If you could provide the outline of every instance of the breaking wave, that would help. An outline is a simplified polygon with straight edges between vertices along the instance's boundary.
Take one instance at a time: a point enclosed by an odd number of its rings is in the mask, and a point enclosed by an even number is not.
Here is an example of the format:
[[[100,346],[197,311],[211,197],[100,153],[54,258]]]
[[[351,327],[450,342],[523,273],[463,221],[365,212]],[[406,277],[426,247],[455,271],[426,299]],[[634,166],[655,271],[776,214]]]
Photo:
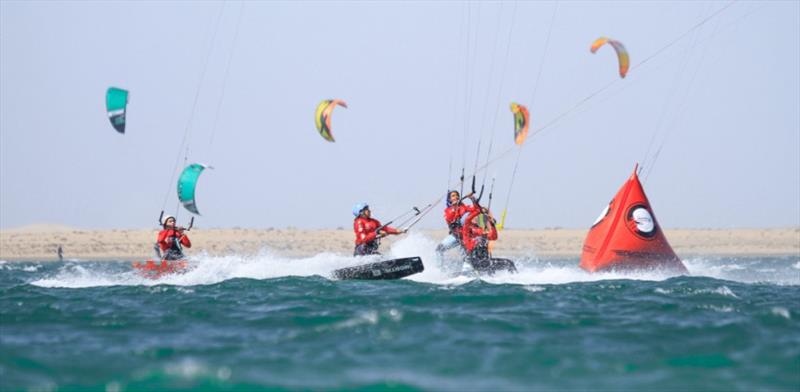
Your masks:
[[[321,253],[310,257],[300,258],[283,256],[265,247],[257,254],[215,256],[204,254],[193,256],[190,261],[191,267],[184,273],[165,276],[158,279],[148,279],[134,272],[127,263],[91,262],[68,262],[49,275],[32,281],[33,285],[45,287],[81,288],[88,287],[130,285],[143,285],[150,286],[163,284],[180,286],[209,285],[236,278],[265,279],[295,276],[301,277],[320,276],[331,279],[332,270],[378,260],[372,257],[360,258],[335,253]],[[659,281],[675,276],[669,272],[657,270],[629,272],[611,272],[589,273],[579,268],[577,259],[540,259],[532,251],[529,255],[513,258],[520,272],[516,274],[501,272],[493,276],[477,276],[471,273],[452,274],[451,269],[440,266],[435,253],[436,241],[419,233],[414,233],[395,242],[383,255],[387,258],[421,256],[426,270],[407,279],[419,282],[446,285],[460,285],[479,279],[492,284],[514,284],[528,286],[621,279]],[[691,258],[683,260],[692,276],[701,276],[747,283],[771,283],[785,285],[800,285],[800,274],[797,270],[798,261],[794,259],[732,258],[715,257],[711,258]],[[458,265],[457,255],[454,251],[447,262]],[[1,267],[11,268],[10,262]],[[37,267],[20,267],[30,269]]]

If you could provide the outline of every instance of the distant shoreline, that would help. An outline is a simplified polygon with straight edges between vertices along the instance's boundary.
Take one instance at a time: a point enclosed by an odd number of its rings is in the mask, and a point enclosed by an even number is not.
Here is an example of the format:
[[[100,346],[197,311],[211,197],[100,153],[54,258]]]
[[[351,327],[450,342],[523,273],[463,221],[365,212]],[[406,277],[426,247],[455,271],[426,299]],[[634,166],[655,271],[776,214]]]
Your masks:
[[[84,230],[52,225],[39,225],[13,229],[0,229],[0,261],[57,261],[56,249],[62,245],[64,259],[95,260],[143,260],[153,257],[153,245],[157,233],[156,229],[108,230]],[[348,255],[352,253],[353,233],[347,229],[210,229],[195,228],[189,234],[194,246],[186,253],[190,255],[205,252],[210,255],[255,254],[263,250],[287,257],[306,257],[325,252]],[[777,228],[773,229],[664,229],[667,238],[679,256],[685,258],[697,256],[800,256],[800,228]],[[511,257],[579,257],[587,229],[508,229],[501,232],[494,249],[495,254]],[[416,235],[422,235],[433,245],[446,235],[446,230],[419,230]],[[394,240],[385,240],[382,249],[387,249]]]

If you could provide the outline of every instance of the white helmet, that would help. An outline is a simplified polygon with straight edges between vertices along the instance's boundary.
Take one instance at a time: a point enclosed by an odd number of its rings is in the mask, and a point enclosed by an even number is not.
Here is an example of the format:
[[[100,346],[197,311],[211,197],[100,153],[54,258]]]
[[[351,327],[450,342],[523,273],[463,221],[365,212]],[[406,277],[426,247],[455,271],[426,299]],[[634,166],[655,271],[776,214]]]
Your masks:
[[[175,219],[174,216],[170,215],[164,215],[161,221],[162,226],[164,226],[166,223],[168,219],[172,218],[173,220]]]

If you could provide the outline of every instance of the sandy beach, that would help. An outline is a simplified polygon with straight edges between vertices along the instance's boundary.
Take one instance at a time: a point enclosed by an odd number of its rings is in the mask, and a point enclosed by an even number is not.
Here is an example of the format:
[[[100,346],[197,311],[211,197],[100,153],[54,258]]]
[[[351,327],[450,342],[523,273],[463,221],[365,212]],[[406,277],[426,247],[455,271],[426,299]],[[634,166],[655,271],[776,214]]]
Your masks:
[[[153,257],[153,245],[157,233],[155,229],[107,230],[85,230],[53,225],[35,225],[20,228],[0,230],[0,260],[13,261],[38,260],[57,260],[56,250],[60,244],[65,259],[94,260],[141,260]],[[253,254],[265,249],[290,257],[303,257],[325,252],[348,254],[352,252],[353,232],[343,229],[209,229],[195,228],[189,233],[194,246],[186,253],[190,255],[205,252],[210,255],[241,254]],[[666,229],[665,233],[672,246],[681,257],[712,255],[738,256],[757,255],[800,255],[800,228],[778,229]],[[509,229],[501,232],[501,238],[495,245],[494,254],[512,257],[522,256],[553,257],[578,257],[587,229],[547,229],[519,230]],[[422,230],[415,234],[425,236],[431,241],[437,241],[445,236],[445,230]],[[395,239],[387,239],[382,246],[386,250]]]

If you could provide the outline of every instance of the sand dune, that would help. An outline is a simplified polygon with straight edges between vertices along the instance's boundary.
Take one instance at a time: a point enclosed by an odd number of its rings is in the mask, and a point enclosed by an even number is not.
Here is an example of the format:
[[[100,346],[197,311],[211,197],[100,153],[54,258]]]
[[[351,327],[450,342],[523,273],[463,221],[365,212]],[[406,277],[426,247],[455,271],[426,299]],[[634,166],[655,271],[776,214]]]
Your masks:
[[[9,261],[22,260],[57,260],[57,246],[62,246],[65,258],[73,259],[140,260],[153,257],[153,244],[158,232],[154,229],[106,230],[82,230],[56,225],[35,225],[21,228],[0,230],[0,259]],[[196,228],[189,233],[194,246],[186,253],[190,255],[203,251],[213,255],[254,253],[266,248],[287,256],[308,256],[324,252],[347,254],[352,252],[353,233],[349,230],[335,229],[302,230],[298,229],[208,229]],[[800,228],[783,229],[677,229],[665,230],[668,239],[677,253],[683,257],[699,255],[800,255]],[[494,249],[495,254],[508,256],[579,257],[586,229],[561,229],[515,230],[510,229],[503,231]],[[444,237],[445,230],[422,230],[421,233],[436,241]],[[392,240],[386,240],[383,246],[390,246]]]

